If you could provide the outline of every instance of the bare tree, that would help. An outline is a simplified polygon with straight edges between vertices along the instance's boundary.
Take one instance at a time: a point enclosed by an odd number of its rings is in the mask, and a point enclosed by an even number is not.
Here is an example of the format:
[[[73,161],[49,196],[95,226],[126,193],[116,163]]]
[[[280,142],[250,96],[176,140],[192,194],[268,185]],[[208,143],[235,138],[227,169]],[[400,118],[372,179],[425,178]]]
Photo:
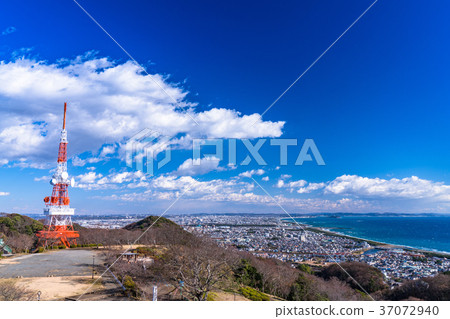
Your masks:
[[[336,264],[332,264],[328,266],[321,271],[320,276],[326,280],[335,277],[342,281],[347,282],[352,288],[360,290],[362,288],[369,293],[373,293],[380,290],[387,288],[382,272],[378,269],[365,263],[357,262],[344,262],[339,265]]]
[[[408,280],[402,285],[392,290],[385,290],[385,300],[407,300],[413,298],[430,301],[450,301],[450,275],[443,274],[439,274],[434,277],[423,278],[418,280]]]
[[[238,254],[240,259],[248,261],[251,266],[254,267],[260,278],[258,284],[254,283],[248,283],[246,284],[269,294],[278,296],[284,298],[286,298],[290,292],[291,286],[294,283],[298,276],[299,271],[296,269],[289,266],[290,265],[275,259],[263,258],[259,258],[247,252],[239,252]]]
[[[316,277],[312,277],[315,282],[314,287],[320,295],[324,296],[328,299],[334,301],[345,301],[366,300],[370,300],[368,296],[358,293],[350,287],[347,283],[340,280],[334,277],[327,281],[323,280],[322,278]]]
[[[168,254],[169,258],[170,268],[172,272],[172,280],[176,286],[181,281],[183,281],[183,290],[195,300],[203,301],[207,299],[208,292],[215,287],[220,282],[232,274],[231,270],[229,255],[224,249],[218,249],[217,244],[202,240],[200,245],[178,246],[172,246]]]
[[[12,236],[8,236],[6,240],[6,244],[12,248],[16,253],[21,252],[27,252],[33,247],[35,240],[36,239],[28,235],[17,233]]]
[[[35,293],[25,288],[17,286],[17,284],[12,280],[8,280],[6,281],[0,282],[0,301],[15,301],[24,300],[28,301],[33,299]]]

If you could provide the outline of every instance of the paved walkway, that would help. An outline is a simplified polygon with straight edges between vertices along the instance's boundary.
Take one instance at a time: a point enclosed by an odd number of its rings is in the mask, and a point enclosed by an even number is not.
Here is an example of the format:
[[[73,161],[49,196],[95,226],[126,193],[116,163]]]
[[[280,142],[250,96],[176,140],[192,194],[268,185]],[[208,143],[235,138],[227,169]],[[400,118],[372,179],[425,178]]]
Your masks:
[[[4,259],[0,260],[0,278],[15,278],[19,276],[26,278],[29,277],[65,276],[81,276],[90,275],[92,272],[93,257],[95,256],[95,264],[104,263],[100,259],[98,252],[91,250],[66,249],[62,250],[26,255]]]

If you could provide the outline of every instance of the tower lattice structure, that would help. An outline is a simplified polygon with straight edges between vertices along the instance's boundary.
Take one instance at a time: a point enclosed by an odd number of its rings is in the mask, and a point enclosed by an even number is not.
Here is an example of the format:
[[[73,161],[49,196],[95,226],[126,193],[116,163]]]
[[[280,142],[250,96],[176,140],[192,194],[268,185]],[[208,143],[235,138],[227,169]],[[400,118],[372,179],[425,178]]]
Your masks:
[[[63,126],[61,133],[56,171],[52,177],[50,183],[53,187],[52,193],[51,197],[44,197],[45,204],[44,213],[47,217],[46,223],[43,230],[37,233],[41,245],[45,247],[52,245],[57,245],[62,244],[68,248],[72,245],[76,245],[76,239],[80,234],[74,230],[71,218],[74,214],[74,209],[69,207],[70,201],[67,188],[74,185],[74,180],[69,178],[67,170],[67,132],[65,128],[66,118],[67,103],[64,103],[64,111]]]

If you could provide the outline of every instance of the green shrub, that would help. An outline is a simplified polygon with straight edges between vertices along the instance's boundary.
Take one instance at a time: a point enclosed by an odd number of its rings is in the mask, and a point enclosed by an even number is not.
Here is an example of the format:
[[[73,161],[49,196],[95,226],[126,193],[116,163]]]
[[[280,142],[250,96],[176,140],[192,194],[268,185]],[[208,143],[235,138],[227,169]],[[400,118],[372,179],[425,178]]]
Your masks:
[[[296,267],[297,269],[301,271],[309,274],[313,274],[313,272],[310,266],[306,264],[298,264]]]
[[[258,272],[256,268],[250,264],[248,260],[242,258],[239,265],[234,271],[234,275],[238,282],[246,286],[255,287],[253,288],[262,289],[262,275]]]
[[[387,288],[383,274],[379,269],[364,263],[358,262],[346,262],[339,264],[332,264],[324,268],[318,275],[326,280],[330,280],[333,276],[340,280],[346,282],[354,289],[358,289],[362,288],[369,293],[372,293]]]
[[[2,224],[11,229],[12,230],[16,230],[14,229],[13,228],[14,224],[13,220],[8,217],[0,217],[0,224]]]
[[[136,285],[131,276],[127,275],[126,275],[123,280],[123,284],[126,289],[135,289],[136,287]]]
[[[216,301],[218,296],[216,296],[218,295],[212,292],[209,292],[207,296],[207,301]]]
[[[253,301],[270,301],[270,300],[269,296],[259,291],[249,287],[241,287],[239,290],[244,297]]]
[[[300,273],[298,277],[291,287],[287,299],[293,301],[325,301],[329,300],[325,293],[321,292],[316,286],[317,282],[314,280],[314,276],[309,275]]]
[[[123,286],[125,287],[126,291],[129,295],[133,297],[137,297],[138,295],[138,288],[131,276],[127,275],[123,278]]]
[[[136,249],[136,253],[141,254],[139,255],[151,256],[155,255],[156,252],[154,248],[148,247],[137,247]]]

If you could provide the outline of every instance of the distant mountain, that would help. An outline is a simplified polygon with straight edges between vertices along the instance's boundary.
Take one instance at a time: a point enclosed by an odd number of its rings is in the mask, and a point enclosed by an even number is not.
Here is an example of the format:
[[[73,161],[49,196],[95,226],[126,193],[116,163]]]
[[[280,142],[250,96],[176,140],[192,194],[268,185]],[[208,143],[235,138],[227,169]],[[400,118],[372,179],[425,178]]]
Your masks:
[[[163,217],[153,216],[148,216],[143,219],[123,227],[123,229],[130,230],[144,230],[153,225],[152,227],[170,226],[181,227],[169,219]]]

